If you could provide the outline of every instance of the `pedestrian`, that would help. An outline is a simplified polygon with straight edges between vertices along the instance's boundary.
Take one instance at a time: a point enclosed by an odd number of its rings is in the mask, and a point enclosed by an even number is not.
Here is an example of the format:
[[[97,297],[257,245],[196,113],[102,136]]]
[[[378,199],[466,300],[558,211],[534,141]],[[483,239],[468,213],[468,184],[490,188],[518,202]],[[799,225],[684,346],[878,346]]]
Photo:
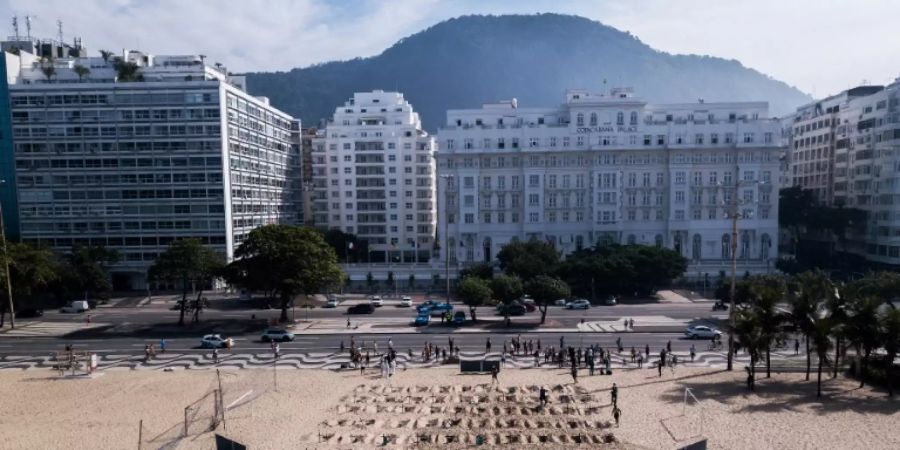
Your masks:
[[[634,363],[636,359],[636,351],[634,347],[632,345],[631,350],[631,362]]]
[[[618,388],[615,382],[613,385],[611,389],[611,401],[614,408],[618,407],[617,406]]]
[[[147,344],[145,344],[145,350],[144,348],[145,354],[145,362],[149,361],[150,357],[150,346]]]
[[[537,348],[539,352],[541,349],[541,342],[539,338],[537,341]]]
[[[690,352],[691,362],[693,363],[695,358],[696,352],[695,346],[693,343],[690,348]]]
[[[560,344],[560,349],[563,349],[565,347],[564,342],[564,336],[560,336],[559,340]]]
[[[649,344],[645,344],[645,353],[647,358],[649,359],[650,351]]]
[[[370,354],[368,350],[366,350],[365,359],[365,364],[367,367],[370,363]]]
[[[278,359],[280,356],[280,344],[276,343],[275,342],[274,349],[274,355],[275,359]]]
[[[574,363],[571,368],[571,374],[573,379],[573,383],[577,383],[578,368],[577,367]]]
[[[343,340],[341,340],[340,345],[340,353],[343,353],[345,349],[344,343]]]
[[[638,367],[639,369],[642,368],[642,364],[644,360],[644,358],[643,354],[639,354],[638,357],[637,364],[638,362]]]
[[[616,428],[617,426],[618,428],[620,420],[621,412],[620,408],[614,407],[613,412],[613,416],[616,423]]]
[[[346,323],[346,328],[348,328],[348,330],[351,326],[351,322],[349,316]]]
[[[632,317],[629,322],[631,323],[629,323],[629,327],[633,332],[634,325],[634,321]]]
[[[454,347],[454,341],[452,337],[448,337],[448,341],[451,354],[453,353]]]
[[[547,389],[543,386],[541,386],[539,393],[539,400],[541,407],[546,406],[547,402],[548,404],[548,400]]]
[[[166,340],[163,338],[161,338],[160,341],[160,351],[161,353],[165,353],[166,349]]]
[[[373,341],[373,352],[375,355],[379,355],[378,350],[377,342],[375,341]]]
[[[491,367],[492,382],[492,386],[495,382],[499,384],[498,376],[499,372],[499,366],[495,365]]]
[[[486,340],[486,350],[485,354],[490,353],[491,349],[491,340],[489,336]]]
[[[594,375],[595,369],[595,362],[592,357],[588,362],[589,371],[589,375],[592,376]]]
[[[388,341],[388,347],[389,351],[394,349],[393,344],[392,338],[389,338]]]
[[[627,330],[628,328],[628,319],[624,319],[624,329]]]
[[[799,351],[800,345],[799,339],[795,339],[795,346],[794,344],[795,350],[795,355],[799,355]]]
[[[86,324],[88,327],[91,323],[92,319],[92,315],[90,314],[89,313],[86,317]]]
[[[218,348],[213,348],[213,354],[212,352],[214,363],[217,364],[218,364],[219,360],[218,353]]]
[[[366,368],[365,364],[360,364],[360,374],[361,376],[364,375],[365,368]]]
[[[671,348],[671,341],[670,339],[667,343],[666,350],[667,348],[667,352],[671,353],[672,349]]]
[[[662,369],[664,362],[662,359],[658,362],[658,374],[660,378],[662,375]]]

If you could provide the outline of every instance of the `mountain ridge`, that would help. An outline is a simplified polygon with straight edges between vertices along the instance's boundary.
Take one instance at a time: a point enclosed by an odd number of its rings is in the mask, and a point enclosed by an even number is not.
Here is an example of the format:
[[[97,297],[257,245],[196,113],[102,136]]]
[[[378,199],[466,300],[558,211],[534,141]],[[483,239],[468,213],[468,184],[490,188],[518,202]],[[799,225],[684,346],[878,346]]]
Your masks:
[[[306,127],[328,117],[355,92],[377,89],[401,91],[420,114],[426,129],[435,130],[444,123],[446,109],[476,108],[484,103],[516,97],[522,106],[552,106],[560,104],[567,88],[601,89],[606,82],[611,86],[632,86],[639,96],[652,103],[693,102],[700,98],[710,101],[768,101],[772,115],[784,115],[812,98],[799,90],[732,59],[690,54],[671,54],[654,49],[632,34],[583,17],[557,14],[532,15],[475,15],[458,17],[441,22],[401,39],[375,56],[320,63],[287,71],[246,73],[248,89],[253,95],[267,96],[274,106],[302,119]]]

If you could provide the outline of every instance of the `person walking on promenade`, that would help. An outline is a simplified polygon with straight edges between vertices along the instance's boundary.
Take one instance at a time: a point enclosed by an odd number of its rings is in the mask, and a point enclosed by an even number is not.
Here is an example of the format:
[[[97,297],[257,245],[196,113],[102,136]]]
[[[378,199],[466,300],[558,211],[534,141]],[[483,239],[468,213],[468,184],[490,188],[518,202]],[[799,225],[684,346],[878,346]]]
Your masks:
[[[666,348],[667,352],[671,353],[672,349],[671,348],[671,340],[668,340]]]
[[[543,407],[547,405],[548,401],[547,389],[543,386],[541,386],[539,393],[539,400],[541,407]]]
[[[571,374],[573,379],[573,383],[577,383],[578,369],[576,365],[574,363],[571,368]]]
[[[795,346],[794,344],[795,351],[795,355],[799,355],[800,344],[799,339],[795,339]]]
[[[629,322],[628,323],[628,319],[624,319],[624,331],[627,331]]]
[[[565,348],[564,341],[564,336],[560,336],[559,340],[560,344],[560,349],[561,349]]]
[[[642,368],[642,363],[643,365],[644,358],[643,354],[638,354],[637,364],[639,369]]]
[[[615,382],[613,385],[611,389],[611,402],[614,408],[617,408],[618,388]]]
[[[166,340],[163,338],[161,338],[160,341],[160,351],[161,353],[165,353],[166,349]]]
[[[348,318],[346,323],[346,327],[347,329],[351,328],[351,323],[350,318]]]
[[[634,326],[634,321],[632,317],[629,321],[629,327],[633,332]]]
[[[690,348],[690,352],[691,362],[693,363],[695,358],[696,352],[696,350],[694,344],[692,344]]]
[[[486,349],[485,354],[490,353],[491,349],[491,341],[490,337],[487,337],[486,342]]]
[[[537,339],[537,348],[539,352],[542,348],[541,347],[541,340],[539,339]]]
[[[218,364],[219,360],[218,353],[218,348],[213,348],[212,356],[215,364]]]
[[[646,356],[648,359],[649,361],[650,351],[649,344],[645,344],[645,352]]]
[[[590,358],[588,361],[589,375],[592,376],[595,374],[595,362],[593,358]]]
[[[636,359],[636,351],[634,347],[632,345],[630,353],[631,358],[631,362],[634,363]]]

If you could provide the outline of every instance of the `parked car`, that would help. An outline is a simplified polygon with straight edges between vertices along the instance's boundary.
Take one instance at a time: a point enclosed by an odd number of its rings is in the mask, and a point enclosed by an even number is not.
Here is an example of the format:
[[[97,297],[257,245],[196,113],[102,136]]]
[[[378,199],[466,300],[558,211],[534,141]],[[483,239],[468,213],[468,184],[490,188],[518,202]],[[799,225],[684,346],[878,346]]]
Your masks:
[[[687,338],[692,339],[712,339],[718,336],[722,336],[722,332],[708,326],[701,325],[689,326],[684,333]]]
[[[234,346],[233,339],[229,338],[224,338],[218,334],[210,334],[202,337],[200,346],[203,348],[230,348]]]
[[[612,295],[608,295],[610,296],[605,297],[603,301],[604,305],[611,306],[613,306],[617,304],[617,298]]]
[[[295,337],[293,333],[283,329],[274,328],[270,328],[265,331],[261,336],[261,340],[265,342],[278,341],[285,342],[289,341],[293,341]]]
[[[712,307],[712,311],[716,311],[718,310],[725,311],[728,309],[728,305],[722,301],[721,300],[717,300],[713,305]]]
[[[35,308],[25,308],[17,311],[15,315],[16,318],[35,318],[43,316],[43,309]]]
[[[324,306],[326,308],[335,308],[339,305],[339,301],[337,300],[338,299],[333,297],[328,299]]]
[[[453,311],[454,307],[448,303],[439,303],[427,309],[427,313],[434,317],[439,317]],[[419,310],[420,314],[425,311]]]
[[[413,302],[411,297],[409,296],[402,296],[399,305],[401,307],[411,307]]]
[[[518,299],[518,302],[525,304],[532,304],[532,306],[535,302],[533,298],[532,298],[527,294],[522,297]]]
[[[559,299],[554,302],[555,307],[556,306],[564,306],[567,304],[567,300],[565,299]]]
[[[90,310],[89,305],[87,301],[82,300],[78,301],[73,301],[69,304],[61,308],[60,312],[65,313],[80,313]]]
[[[498,309],[498,315],[520,316],[524,315],[527,311],[526,307],[523,305],[515,303],[512,303],[508,305],[501,305]]]
[[[375,307],[371,304],[358,304],[348,308],[347,313],[350,314],[370,314],[374,313]]]
[[[566,305],[566,309],[585,309],[585,310],[590,308],[590,302],[585,299],[578,299],[571,302]]]
[[[374,307],[379,307],[383,306],[383,301],[381,297],[377,295],[372,297],[370,301],[371,305],[376,306]]]
[[[433,307],[441,304],[441,302],[436,300],[428,300],[416,306],[417,311],[429,310]]]
[[[454,314],[452,323],[455,325],[462,325],[464,324],[466,319],[466,315],[464,311],[458,311]]]
[[[414,326],[425,326],[429,324],[430,322],[430,317],[427,313],[421,314],[422,313],[418,314],[414,321]]]

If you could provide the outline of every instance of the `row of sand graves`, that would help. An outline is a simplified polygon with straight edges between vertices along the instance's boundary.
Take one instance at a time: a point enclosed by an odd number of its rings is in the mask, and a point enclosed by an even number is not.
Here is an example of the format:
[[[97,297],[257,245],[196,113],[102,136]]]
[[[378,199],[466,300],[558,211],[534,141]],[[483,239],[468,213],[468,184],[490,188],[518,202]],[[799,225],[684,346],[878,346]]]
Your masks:
[[[543,407],[539,401],[540,386],[503,386],[497,385],[434,386],[401,387],[386,385],[360,385],[349,395],[341,399],[331,417],[322,421],[315,435],[308,436],[310,441],[333,448],[358,448],[362,446],[382,446],[396,448],[520,448],[524,446],[540,448],[589,448],[620,449],[631,448],[626,444],[619,442],[613,434],[610,419],[611,404],[600,401],[597,395],[575,385],[546,386],[550,402]]]

